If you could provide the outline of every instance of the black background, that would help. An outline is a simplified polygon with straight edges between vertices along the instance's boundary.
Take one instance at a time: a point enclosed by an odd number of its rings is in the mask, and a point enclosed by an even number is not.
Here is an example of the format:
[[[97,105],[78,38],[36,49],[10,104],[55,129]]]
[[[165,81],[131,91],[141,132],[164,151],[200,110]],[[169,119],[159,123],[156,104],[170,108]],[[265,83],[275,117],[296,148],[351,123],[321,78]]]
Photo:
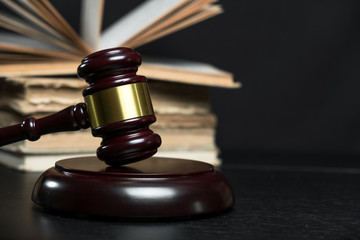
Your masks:
[[[212,88],[213,111],[218,115],[217,142],[224,156],[245,153],[348,154],[357,156],[360,152],[360,95],[358,94],[360,85],[359,71],[360,37],[359,33],[360,1],[317,0],[269,1],[265,0],[237,1],[226,0],[220,1],[226,13],[136,49],[144,55],[171,57],[207,62],[233,73],[235,80],[242,83],[243,87],[239,89]],[[142,1],[122,1],[108,0],[105,7],[104,28]],[[80,1],[65,2],[57,0],[52,2],[72,25],[77,29]]]
[[[158,41],[138,49],[147,53],[206,61],[234,73],[235,80],[243,83],[243,89],[233,90],[212,88],[213,108],[219,119],[217,142],[223,152],[244,152],[317,154],[360,154],[360,135],[359,120],[360,116],[359,73],[360,34],[359,18],[360,1],[265,1],[261,0],[243,1],[221,1],[225,9],[224,14]]]

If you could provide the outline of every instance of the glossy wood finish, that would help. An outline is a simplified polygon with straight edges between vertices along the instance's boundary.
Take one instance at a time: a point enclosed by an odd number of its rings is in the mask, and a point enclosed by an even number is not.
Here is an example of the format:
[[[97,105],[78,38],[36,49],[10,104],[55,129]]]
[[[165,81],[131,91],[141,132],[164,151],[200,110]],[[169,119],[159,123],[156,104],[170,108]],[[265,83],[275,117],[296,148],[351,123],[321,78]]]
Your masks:
[[[214,169],[212,165],[202,162],[178,159],[152,157],[146,160],[117,168],[106,165],[94,157],[78,158],[64,160],[57,162],[55,167],[48,170],[38,179],[33,192],[33,201],[46,209],[71,213],[118,217],[170,217],[193,216],[221,212],[232,207],[234,203],[234,196],[230,186],[223,175]]]
[[[161,145],[161,137],[149,129],[149,126],[156,121],[155,115],[148,115],[121,121],[91,129],[94,136],[103,138],[101,145],[96,152],[99,159],[104,161],[110,165],[121,165],[145,159],[152,156],[157,152],[157,148]],[[136,52],[128,48],[113,48],[96,52],[83,59],[81,64],[78,68],[78,75],[91,85],[83,91],[84,98],[88,95],[96,93],[109,88],[116,87],[128,84],[143,82],[147,81],[146,77],[135,75],[141,62],[141,56]]]
[[[118,165],[122,165],[146,159],[152,156],[157,152],[157,148],[161,145],[161,137],[149,129],[149,125],[157,120],[154,115],[140,117],[126,120],[92,129],[92,132],[94,136],[102,137],[103,139],[100,146],[97,150],[97,155],[99,159],[104,161],[109,165],[117,166]]]
[[[123,48],[119,48],[107,49],[93,53],[83,59],[78,69],[78,76],[91,85],[82,92],[84,96],[98,92],[105,89],[123,85],[132,83],[145,82],[148,80],[143,76],[135,75],[141,63],[141,55],[129,48]]]
[[[121,165],[149,158],[157,152],[157,148],[161,145],[161,137],[150,130],[149,126],[157,120],[153,114],[151,115],[141,116],[123,120],[93,128],[92,132],[95,137],[102,137],[103,141],[97,151],[98,158],[110,165]],[[81,64],[78,68],[78,75],[85,80],[91,85],[82,92],[84,96],[96,93],[106,89],[134,83],[143,83],[147,81],[146,77],[136,75],[138,67],[141,63],[141,56],[136,52],[128,48],[115,48],[96,52],[83,59]],[[41,135],[55,132],[76,130],[89,127],[89,116],[85,104],[82,103],[75,106],[71,106],[56,114],[40,119],[28,118],[20,124],[0,129],[0,146],[27,139],[33,141],[39,139]]]
[[[19,124],[3,128],[0,129],[0,146],[27,139],[31,141],[36,141],[43,135],[51,133],[66,131],[73,131],[88,128],[90,125],[89,120],[87,115],[86,106],[82,103],[75,106],[70,106],[59,112],[49,116],[40,119],[30,118],[25,119],[21,124]]]

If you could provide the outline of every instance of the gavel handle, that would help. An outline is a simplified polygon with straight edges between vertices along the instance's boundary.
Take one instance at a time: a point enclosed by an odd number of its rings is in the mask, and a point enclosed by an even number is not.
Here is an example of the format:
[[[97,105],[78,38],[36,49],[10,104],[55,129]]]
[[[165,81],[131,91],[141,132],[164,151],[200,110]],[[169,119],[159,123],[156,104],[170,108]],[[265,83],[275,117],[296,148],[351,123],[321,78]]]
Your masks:
[[[73,131],[88,128],[90,125],[85,104],[84,103],[80,103],[75,106],[74,105],[66,108],[54,114],[38,119],[31,117],[26,119],[20,124],[10,126],[2,128],[0,128],[0,146],[1,146],[27,139],[31,141],[36,141],[43,135],[51,133],[66,131]]]

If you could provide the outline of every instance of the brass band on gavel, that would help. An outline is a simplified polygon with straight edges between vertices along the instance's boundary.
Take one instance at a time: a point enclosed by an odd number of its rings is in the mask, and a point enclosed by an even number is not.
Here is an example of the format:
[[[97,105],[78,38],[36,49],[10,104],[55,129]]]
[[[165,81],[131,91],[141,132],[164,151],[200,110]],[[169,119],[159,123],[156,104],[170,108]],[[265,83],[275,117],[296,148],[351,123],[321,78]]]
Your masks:
[[[149,93],[148,87],[146,82],[141,82],[139,83],[134,83],[120,86],[103,90],[90,95],[85,96],[85,103],[86,103],[91,125],[92,128],[96,128],[108,124],[133,118],[150,115],[153,115],[154,113]]]

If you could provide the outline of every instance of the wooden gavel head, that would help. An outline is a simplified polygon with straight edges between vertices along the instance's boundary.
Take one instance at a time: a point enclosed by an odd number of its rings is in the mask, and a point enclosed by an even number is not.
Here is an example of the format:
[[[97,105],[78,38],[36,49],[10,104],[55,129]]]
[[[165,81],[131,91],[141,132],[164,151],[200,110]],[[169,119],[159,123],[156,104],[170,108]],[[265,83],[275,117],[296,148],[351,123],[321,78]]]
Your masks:
[[[136,75],[138,67],[141,63],[141,55],[128,48],[115,48],[96,52],[83,59],[81,64],[78,68],[78,75],[91,85],[83,91],[85,102],[66,108],[59,112],[43,118],[37,119],[31,117],[26,119],[20,124],[7,127],[0,129],[0,146],[27,139],[33,141],[39,139],[41,135],[64,131],[72,131],[91,126],[93,135],[104,139],[97,151],[98,158],[110,165],[116,166],[138,161],[148,158],[155,154],[161,143],[160,135],[154,134],[148,126],[156,121],[147,85],[147,79],[143,76]]]
[[[96,137],[102,137],[101,145],[97,150],[98,158],[113,166],[121,165],[149,158],[157,152],[157,148],[161,145],[161,137],[149,129],[149,125],[156,121],[148,89],[146,76],[135,75],[141,62],[141,56],[136,52],[128,48],[114,48],[93,53],[82,60],[81,64],[78,68],[78,76],[91,85],[83,91],[86,107],[92,130],[92,134]]]

